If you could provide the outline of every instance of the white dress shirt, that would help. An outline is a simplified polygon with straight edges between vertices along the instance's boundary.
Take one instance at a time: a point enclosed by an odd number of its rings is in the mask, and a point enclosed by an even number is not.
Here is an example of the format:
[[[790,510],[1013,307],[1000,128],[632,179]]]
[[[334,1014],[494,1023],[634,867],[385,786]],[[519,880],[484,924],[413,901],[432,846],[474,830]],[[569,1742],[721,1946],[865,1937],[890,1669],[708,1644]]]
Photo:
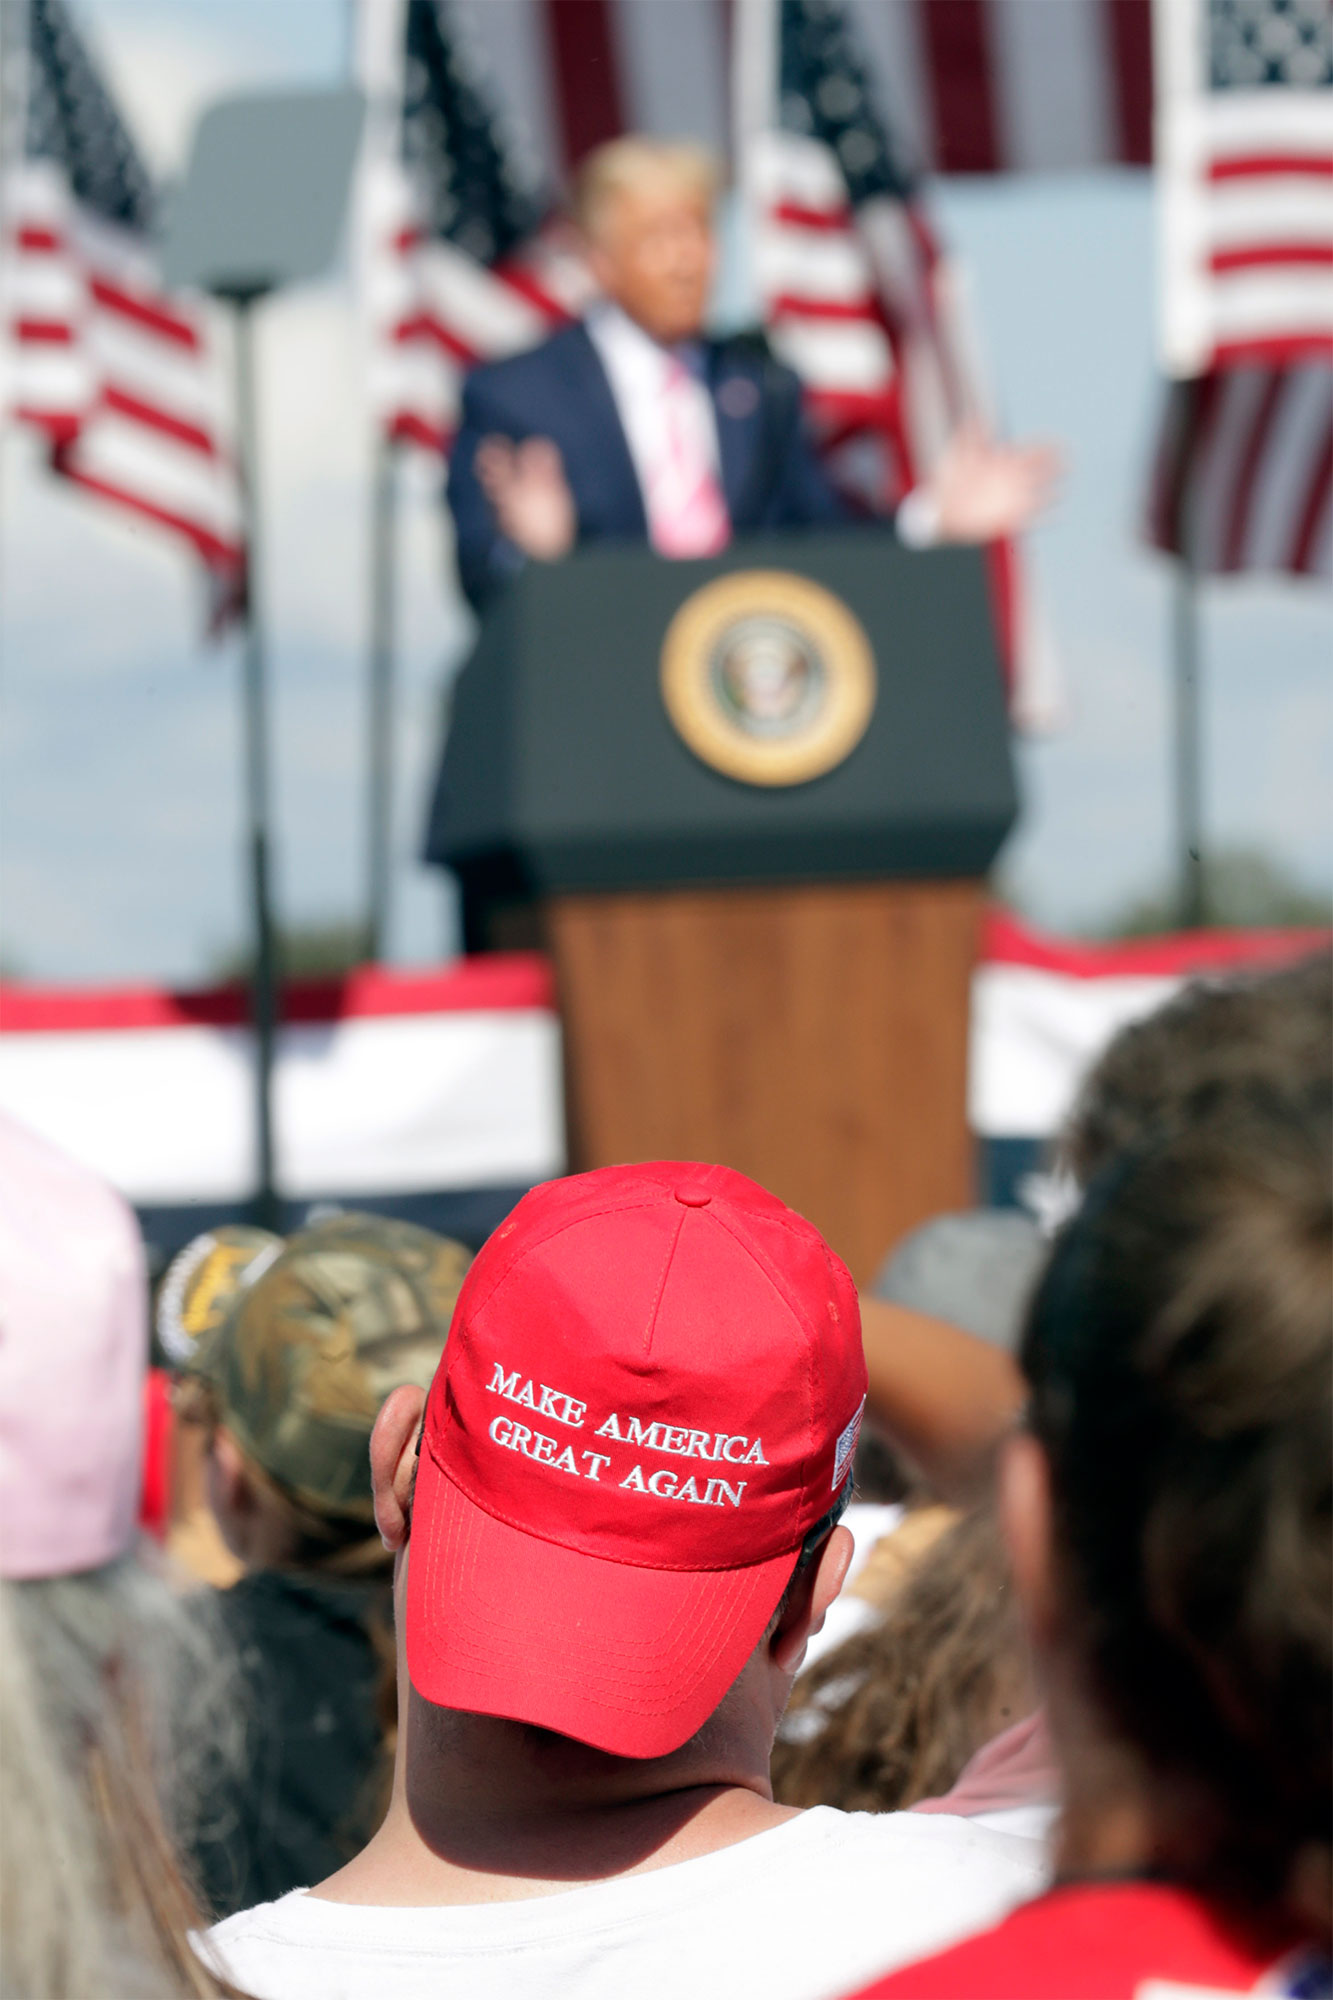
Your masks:
[[[656,342],[616,304],[602,301],[589,312],[585,324],[606,372],[640,488],[652,544],[663,554],[677,556],[713,553],[729,540],[730,526],[722,494],[717,430],[712,400],[705,385],[673,353]]]

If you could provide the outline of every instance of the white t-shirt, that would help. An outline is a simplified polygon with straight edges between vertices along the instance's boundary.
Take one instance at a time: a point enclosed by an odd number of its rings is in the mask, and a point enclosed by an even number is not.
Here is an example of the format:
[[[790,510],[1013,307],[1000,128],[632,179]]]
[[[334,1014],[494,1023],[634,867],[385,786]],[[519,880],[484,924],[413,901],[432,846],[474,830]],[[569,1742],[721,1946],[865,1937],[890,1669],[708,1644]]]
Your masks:
[[[599,2000],[813,2000],[845,1994],[878,1973],[931,1952],[993,1922],[1046,1885],[1047,1871],[1041,1844],[944,1816],[846,1814],[821,1806],[715,1853],[639,1874],[526,1900],[464,1906],[399,1908],[332,1903],[298,1891],[223,1921],[207,1935],[223,1971],[256,2000]]]

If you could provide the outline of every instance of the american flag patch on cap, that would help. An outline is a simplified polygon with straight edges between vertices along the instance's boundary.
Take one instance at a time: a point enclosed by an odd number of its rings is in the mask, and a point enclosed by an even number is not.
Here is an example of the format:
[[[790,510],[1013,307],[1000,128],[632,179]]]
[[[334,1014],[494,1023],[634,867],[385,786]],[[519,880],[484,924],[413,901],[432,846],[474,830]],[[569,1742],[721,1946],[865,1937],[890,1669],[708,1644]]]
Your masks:
[[[859,1407],[837,1441],[831,1485],[834,1490],[839,1488],[856,1448],[865,1405],[864,1397]]]

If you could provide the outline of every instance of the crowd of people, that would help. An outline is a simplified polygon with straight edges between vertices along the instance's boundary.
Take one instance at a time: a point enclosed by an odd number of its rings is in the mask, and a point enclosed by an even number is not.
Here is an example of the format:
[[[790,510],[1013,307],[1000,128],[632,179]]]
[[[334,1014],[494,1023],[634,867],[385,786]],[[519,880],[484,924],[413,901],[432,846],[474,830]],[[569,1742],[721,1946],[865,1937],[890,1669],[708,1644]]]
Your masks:
[[[1322,958],[1259,976],[1196,985],[1116,1039],[1087,1081],[1056,1158],[1071,1212],[1049,1238],[991,1211],[947,1219],[897,1249],[865,1299],[813,1227],[756,1184],[721,1166],[669,1163],[606,1169],[536,1187],[477,1252],[384,1218],[336,1214],[285,1240],[251,1228],[212,1230],[179,1255],[156,1288],[158,1356],[171,1370],[172,1494],[154,1533],[143,1521],[149,1291],[136,1223],[119,1199],[21,1128],[0,1123],[0,1990],[20,2000],[237,1994],[263,2000],[405,1995],[936,1996],[936,2000],[1130,2000],[1169,1993],[1328,1995],[1331,1911],[1333,976]]]

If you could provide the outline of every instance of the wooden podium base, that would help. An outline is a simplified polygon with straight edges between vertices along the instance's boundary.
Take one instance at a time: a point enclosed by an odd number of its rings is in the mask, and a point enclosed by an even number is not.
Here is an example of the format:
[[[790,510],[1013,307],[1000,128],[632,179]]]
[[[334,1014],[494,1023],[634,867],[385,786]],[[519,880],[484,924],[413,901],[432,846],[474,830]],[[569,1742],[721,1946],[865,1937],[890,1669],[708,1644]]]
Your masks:
[[[952,881],[563,895],[544,904],[545,932],[557,969],[565,1036],[571,1170],[656,1157],[728,1163],[767,1185],[819,1227],[863,1284],[895,1241],[934,1212],[968,1206],[974,1198],[972,1148],[965,1116],[969,985],[978,946],[983,891],[980,883]]]

